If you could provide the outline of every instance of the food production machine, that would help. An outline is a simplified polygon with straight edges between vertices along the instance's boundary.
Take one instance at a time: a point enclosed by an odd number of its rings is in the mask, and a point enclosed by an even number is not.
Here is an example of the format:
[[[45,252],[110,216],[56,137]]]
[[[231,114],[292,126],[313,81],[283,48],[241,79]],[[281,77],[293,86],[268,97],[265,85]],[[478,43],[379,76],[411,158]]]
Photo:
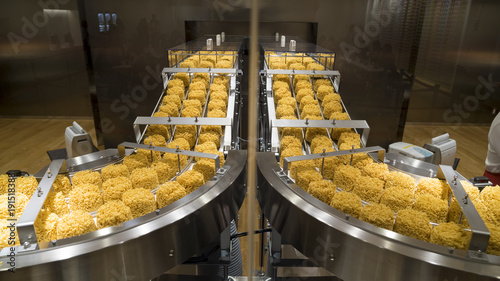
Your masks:
[[[261,280],[277,280],[281,278],[317,278],[349,280],[487,280],[500,279],[500,248],[494,216],[488,216],[488,210],[495,210],[489,201],[488,192],[476,193],[469,182],[449,166],[433,164],[386,152],[381,146],[367,146],[370,131],[369,120],[357,120],[349,114],[341,92],[341,73],[335,69],[335,53],[297,38],[287,41],[277,36],[261,40],[259,111],[260,151],[257,156],[257,199],[261,209]],[[220,34],[168,49],[168,67],[162,70],[163,89],[150,116],[138,116],[133,123],[136,142],[123,142],[117,148],[96,152],[65,160],[54,160],[38,183],[17,224],[16,247],[6,247],[0,250],[0,280],[150,280],[163,275],[200,275],[234,280],[238,277],[229,277],[238,239],[231,227],[246,194],[246,151],[240,149],[241,84],[241,39]],[[123,165],[130,169],[131,179],[136,164],[139,169],[161,166],[168,163],[166,183],[177,182],[187,191],[165,205],[165,183],[151,185],[148,191],[156,203],[154,210],[129,220],[114,216],[119,223],[108,227],[96,227],[105,223],[99,210],[89,211],[94,229],[82,235],[60,239],[47,234],[51,224],[46,214],[56,200],[56,183],[61,175],[67,176],[75,187],[82,171],[98,172],[104,178],[110,165]],[[60,201],[70,211],[76,199],[71,193]],[[135,180],[149,186],[147,174]],[[172,188],[169,193],[172,198],[177,190]],[[15,267],[16,274],[8,272]]]
[[[133,124],[138,143],[124,142],[115,149],[108,149],[65,160],[53,160],[40,181],[35,182],[31,197],[16,195],[18,206],[22,196],[27,197],[25,210],[19,209],[4,218],[16,225],[7,235],[16,236],[15,245],[3,247],[0,251],[0,280],[151,280],[169,271],[178,275],[178,267],[187,262],[195,272],[228,277],[232,258],[241,264],[238,241],[229,237],[235,232],[234,223],[245,194],[246,151],[237,150],[240,108],[239,95],[239,80],[241,76],[239,57],[241,42],[224,42],[206,46],[204,42],[191,42],[168,51],[169,67],[163,70],[164,87],[151,116],[138,116]],[[121,185],[106,184],[110,180],[115,180],[114,173],[118,173],[120,180],[132,185],[120,191]],[[127,191],[140,190],[146,192],[126,202]],[[59,194],[60,186],[66,180],[69,192]],[[18,193],[24,192],[22,181],[16,180]],[[77,211],[77,206],[81,207],[87,211]],[[8,178],[14,182],[15,174]],[[59,227],[66,223],[66,229]]]
[[[388,153],[400,154],[408,157],[427,162],[439,165],[440,164],[449,165],[453,166],[456,160],[455,157],[457,148],[456,141],[450,138],[448,133],[432,138],[431,143],[426,143],[423,148],[417,146],[413,144],[402,142],[397,142],[389,145]]]
[[[265,144],[258,156],[258,202],[272,232],[267,238],[267,276],[274,278],[317,278],[349,280],[490,280],[500,278],[500,259],[493,250],[497,234],[488,230],[495,229],[484,209],[484,201],[478,200],[479,191],[449,166],[432,164],[397,154],[388,153],[381,147],[366,147],[370,129],[365,120],[352,120],[342,101],[340,73],[333,69],[335,54],[326,50],[317,51],[316,46],[291,42],[283,46],[277,43],[261,44],[264,57],[261,74],[261,134]],[[456,237],[451,230],[443,235],[441,231],[452,226],[459,233],[458,244],[449,243]],[[436,194],[425,186],[430,182],[437,184]],[[421,210],[425,213],[422,217],[430,217],[418,225]],[[406,203],[400,204],[405,193]],[[426,229],[422,235],[417,234],[422,229]],[[386,213],[383,224],[382,213]]]

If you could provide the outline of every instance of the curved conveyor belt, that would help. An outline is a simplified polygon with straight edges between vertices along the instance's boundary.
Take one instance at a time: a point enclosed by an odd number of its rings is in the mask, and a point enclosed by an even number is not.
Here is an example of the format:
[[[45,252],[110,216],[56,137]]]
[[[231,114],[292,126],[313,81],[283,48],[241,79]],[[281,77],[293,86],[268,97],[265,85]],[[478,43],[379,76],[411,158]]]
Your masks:
[[[467,251],[455,250],[451,252],[448,248],[415,239],[390,231],[376,227],[352,217],[348,217],[343,213],[327,205],[313,197],[292,182],[285,183],[286,177],[276,174],[281,170],[274,153],[261,153],[257,156],[259,176],[258,201],[265,215],[274,229],[279,232],[284,239],[313,262],[344,280],[485,280],[500,279],[500,257],[483,254],[485,260],[470,258]]]
[[[0,272],[0,280],[51,280],[149,280],[184,262],[217,238],[236,216],[243,201],[246,189],[244,183],[245,177],[246,151],[229,151],[224,167],[224,175],[218,174],[197,190],[177,201],[155,212],[127,222],[118,227],[110,227],[80,236],[57,241],[55,245],[50,244],[46,249],[22,252],[22,247],[18,247],[15,259],[15,274],[8,271],[8,248],[4,248],[0,253],[0,262],[4,262]]]

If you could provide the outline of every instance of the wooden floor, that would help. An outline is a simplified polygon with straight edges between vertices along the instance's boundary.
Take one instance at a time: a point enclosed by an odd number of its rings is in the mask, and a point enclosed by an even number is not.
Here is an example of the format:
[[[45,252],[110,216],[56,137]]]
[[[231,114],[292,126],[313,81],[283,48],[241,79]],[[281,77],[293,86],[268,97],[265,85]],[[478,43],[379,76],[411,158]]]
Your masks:
[[[0,166],[0,173],[4,173],[10,169],[20,169],[34,174],[51,162],[46,152],[47,151],[65,147],[64,133],[66,126],[71,126],[73,121],[77,121],[85,130],[89,132],[95,141],[95,132],[92,120],[54,119],[10,119],[0,118]],[[430,142],[431,138],[448,132],[451,138],[457,140],[457,157],[461,159],[458,170],[466,178],[483,175],[484,169],[484,160],[486,156],[488,127],[466,126],[456,127],[440,125],[429,125],[407,124],[402,140],[422,147],[426,142]],[[245,232],[248,219],[258,220],[258,212],[252,215],[247,214],[246,199],[240,211],[238,226],[238,232]],[[245,274],[249,272],[246,267],[247,251],[246,238],[241,238],[240,242],[242,250]],[[260,236],[255,235],[255,268],[258,268],[259,258],[258,245]]]
[[[35,174],[51,162],[47,151],[65,148],[65,128],[72,125],[73,121],[77,122],[92,136],[95,145],[96,140],[93,120],[89,119],[84,120],[64,119],[22,119],[0,118],[0,173],[3,174],[9,170],[20,170]]]
[[[422,125],[412,124],[406,124],[404,134],[403,141],[422,147],[425,143],[430,143],[432,138],[443,134],[448,133],[451,139],[454,139],[457,143],[457,153],[456,157],[461,159],[456,170],[465,177],[469,179],[478,176],[482,176],[484,172],[485,162],[487,151],[489,126],[456,126],[434,125],[420,124]]]

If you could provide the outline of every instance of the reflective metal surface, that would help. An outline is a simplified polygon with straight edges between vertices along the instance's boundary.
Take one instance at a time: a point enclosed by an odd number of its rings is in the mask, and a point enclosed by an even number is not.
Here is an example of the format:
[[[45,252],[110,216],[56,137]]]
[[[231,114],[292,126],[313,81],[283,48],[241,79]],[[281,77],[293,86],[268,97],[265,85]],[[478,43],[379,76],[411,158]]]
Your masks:
[[[69,159],[66,160],[66,165],[69,172],[74,172],[81,171],[89,169],[95,169],[111,164],[115,163],[121,160],[120,156],[117,149],[105,149],[107,150],[100,151]],[[130,155],[133,151],[133,149],[125,149],[125,155]]]
[[[314,198],[293,183],[286,184],[276,175],[281,169],[276,161],[274,153],[259,153],[258,162],[259,179],[258,200],[263,211],[270,223],[281,235],[285,240],[315,263],[336,275],[343,280],[485,280],[500,279],[500,257],[487,255],[487,262],[469,258],[466,251],[456,250],[451,251],[447,248],[401,235],[372,225],[346,215]]]
[[[389,165],[389,166],[415,175],[427,177],[435,177],[438,171],[438,167],[437,165],[415,159],[403,156],[404,155],[390,153],[386,153],[384,163]]]
[[[26,251],[21,247],[17,247],[15,260],[16,274],[8,272],[8,247],[0,251],[0,261],[3,265],[0,271],[0,280],[115,280],[119,278],[132,278],[136,280],[147,280],[157,276],[190,258],[204,247],[218,238],[220,233],[229,226],[231,220],[235,218],[244,198],[245,190],[244,184],[246,151],[230,151],[224,166],[227,172],[224,176],[217,176],[195,191],[181,199],[157,211],[136,219],[126,222],[122,226],[106,228],[80,236],[41,245],[39,250]]]

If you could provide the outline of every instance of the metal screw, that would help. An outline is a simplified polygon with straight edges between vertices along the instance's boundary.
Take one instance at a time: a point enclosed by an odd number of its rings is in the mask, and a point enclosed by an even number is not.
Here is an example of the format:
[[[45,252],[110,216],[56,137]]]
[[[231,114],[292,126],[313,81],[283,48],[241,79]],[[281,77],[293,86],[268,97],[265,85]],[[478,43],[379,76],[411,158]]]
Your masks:
[[[26,242],[23,243],[23,246],[26,248],[28,248],[30,244],[27,240]]]
[[[347,219],[348,221],[350,217],[347,213],[345,216],[346,221]]]
[[[173,257],[174,253],[174,250],[170,250],[169,255],[171,257]]]
[[[333,252],[331,255],[330,253],[330,260],[332,261],[336,260],[335,259]]]
[[[453,247],[449,247],[448,250],[451,255],[454,251],[454,248]]]
[[[462,200],[464,204],[468,204],[468,194],[466,194]]]
[[[479,251],[476,251],[475,256],[480,257],[484,256],[483,255],[482,251],[481,250],[477,250]]]

